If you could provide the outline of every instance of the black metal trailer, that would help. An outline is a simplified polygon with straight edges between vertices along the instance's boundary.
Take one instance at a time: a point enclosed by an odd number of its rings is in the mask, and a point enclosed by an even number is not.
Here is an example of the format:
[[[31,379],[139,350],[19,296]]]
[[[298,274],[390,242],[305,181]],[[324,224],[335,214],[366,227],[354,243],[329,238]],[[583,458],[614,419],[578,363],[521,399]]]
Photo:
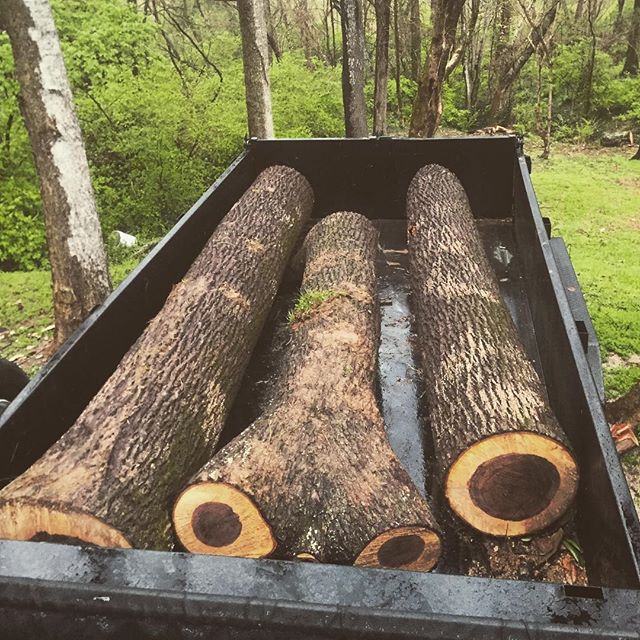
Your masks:
[[[241,639],[400,638],[640,638],[640,527],[603,413],[602,377],[597,342],[563,240],[551,237],[538,208],[521,145],[515,137],[419,140],[403,139],[254,141],[129,277],[84,324],[10,406],[0,420],[0,476],[5,482],[23,471],[70,426],[165,300],[226,212],[264,167],[278,163],[294,166],[310,180],[316,195],[315,217],[342,209],[354,209],[380,222],[383,246],[403,246],[404,200],[409,181],[420,166],[435,161],[455,171],[466,188],[505,297],[526,346],[545,383],[548,398],[572,442],[582,470],[576,524],[592,586],[583,587],[350,567],[133,550],[114,550],[29,542],[0,541],[0,638],[237,638]],[[404,453],[414,479],[424,477],[424,461],[411,419],[396,410],[392,440]],[[391,272],[384,272],[381,283],[396,295]]]

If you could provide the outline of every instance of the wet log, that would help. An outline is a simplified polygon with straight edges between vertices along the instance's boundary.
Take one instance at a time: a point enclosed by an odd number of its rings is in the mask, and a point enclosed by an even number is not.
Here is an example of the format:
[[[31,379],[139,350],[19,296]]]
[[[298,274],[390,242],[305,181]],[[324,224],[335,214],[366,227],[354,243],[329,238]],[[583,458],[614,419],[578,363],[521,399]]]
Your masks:
[[[377,250],[377,231],[360,214],[343,212],[330,215],[311,230],[304,245],[305,267],[300,297],[289,318],[289,341],[264,414],[238,437],[227,445],[195,476],[176,502],[173,518],[177,536],[186,549],[193,552],[254,557],[275,556],[285,558],[419,570],[431,570],[440,556],[440,540],[429,506],[420,495],[389,445],[375,395],[376,358],[379,339],[379,309],[376,293],[375,259]]]
[[[221,222],[181,282],[174,287],[163,306],[71,428],[34,465],[0,492],[0,538],[86,542],[100,546],[166,549],[172,545],[169,510],[176,493],[211,456],[302,225],[311,212],[313,197],[308,181],[296,171],[286,167],[272,167],[264,170]]]
[[[434,439],[437,467],[443,492],[455,514],[479,531],[498,536],[516,536],[542,530],[560,517],[572,503],[578,484],[578,471],[567,440],[545,398],[544,388],[520,341],[483,249],[464,188],[453,174],[439,165],[429,165],[418,171],[409,188],[407,204],[410,269],[430,423]]]

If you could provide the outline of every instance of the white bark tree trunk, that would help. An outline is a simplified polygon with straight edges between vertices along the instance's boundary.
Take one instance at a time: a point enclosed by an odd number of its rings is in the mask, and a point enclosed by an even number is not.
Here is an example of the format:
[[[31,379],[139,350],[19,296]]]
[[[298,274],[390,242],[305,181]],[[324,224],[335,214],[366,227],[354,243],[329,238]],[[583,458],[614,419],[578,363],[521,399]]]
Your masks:
[[[248,118],[249,133],[251,137],[266,138],[274,138],[270,82],[269,77],[268,38],[264,0],[237,0],[242,41],[246,99]]]
[[[15,62],[16,75],[21,89],[20,106],[30,138],[40,183],[52,277],[56,340],[60,344],[108,294],[111,286],[102,234],[90,179],[88,163],[54,20],[48,0],[0,0],[0,25],[8,32]]]

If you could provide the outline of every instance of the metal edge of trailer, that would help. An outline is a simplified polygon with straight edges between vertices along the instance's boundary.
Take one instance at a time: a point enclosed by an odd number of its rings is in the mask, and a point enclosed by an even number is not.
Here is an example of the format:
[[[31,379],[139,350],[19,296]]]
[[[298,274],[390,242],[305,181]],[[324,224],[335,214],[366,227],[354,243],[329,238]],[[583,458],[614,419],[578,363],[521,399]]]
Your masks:
[[[522,226],[531,226],[538,241],[529,245],[533,252],[521,252],[525,272],[535,273],[534,261],[541,262],[549,278],[530,278],[526,281],[532,297],[544,299],[548,304],[532,306],[537,338],[552,344],[553,348],[541,350],[549,399],[561,423],[567,432],[581,462],[581,493],[591,489],[590,513],[592,521],[580,523],[581,514],[578,506],[578,523],[590,546],[592,556],[605,558],[619,554],[617,565],[626,569],[626,575],[608,575],[606,570],[596,577],[626,586],[640,587],[640,524],[609,429],[602,402],[560,274],[549,238],[546,232],[524,156],[520,151],[517,158],[516,179],[514,183],[514,206],[517,207],[519,198],[525,197],[532,216],[514,217],[515,237],[523,233]],[[571,381],[567,376],[558,376],[560,358],[564,363],[571,359],[579,379],[569,388]],[[597,499],[593,484],[606,488],[606,500]],[[583,405],[568,407],[562,396],[578,398]],[[568,413],[575,413],[579,408],[581,412],[581,423],[573,425]],[[612,527],[611,522],[620,522],[623,527]],[[594,429],[584,428],[590,422]],[[549,289],[540,293],[539,288]]]
[[[640,590],[566,586],[536,582],[515,582],[439,574],[428,574],[265,560],[195,556],[181,553],[87,548],[44,543],[0,541],[0,638],[6,630],[13,637],[131,637],[167,637],[168,630],[178,639],[216,630],[228,638],[299,638],[302,632],[312,638],[339,638],[352,633],[364,638],[593,638],[640,638]],[[161,282],[163,260],[176,261],[183,274],[190,265],[182,246],[194,243],[188,236],[201,226],[197,244],[203,245],[212,230],[234,201],[233,193],[252,181],[268,150],[288,141],[253,142],[100,308],[93,313],[0,419],[0,443],[10,441],[5,431],[28,403],[55,408],[56,395],[70,391],[45,382],[65,375],[66,368],[90,363],[95,350],[106,357],[89,384],[109,375],[126,349],[158,306],[146,300],[145,289],[169,289],[173,283]],[[614,519],[623,518],[625,553],[636,559],[626,583],[637,583],[638,523],[610,437],[571,311],[557,272],[522,154],[511,152],[512,188],[521,180],[539,242],[538,252],[550,271],[550,280],[570,349],[596,429],[597,450],[593,455],[604,463],[598,473],[605,474],[615,506]],[[395,179],[398,165],[405,166],[404,150],[429,146],[431,141],[381,139],[347,142],[344,148],[376,144],[393,151],[385,169],[387,179]],[[29,449],[19,453],[0,450],[0,463],[13,464],[16,471],[29,455]],[[516,148],[514,137],[500,143],[482,142]],[[123,314],[115,330],[110,320],[116,312]],[[51,431],[44,435],[52,442],[60,435]],[[113,330],[123,331],[112,347]],[[143,309],[129,309],[138,302]],[[458,153],[465,150],[456,140]],[[327,141],[303,141],[308,145]]]
[[[138,639],[150,629],[171,629],[177,633],[173,638],[191,637],[190,631],[199,627],[226,629],[229,637],[271,638],[278,629],[282,638],[299,638],[302,632],[314,638],[342,638],[346,632],[364,638],[474,638],[545,639],[586,637],[599,638],[640,638],[640,612],[636,593],[630,590],[567,587],[558,584],[517,582],[436,574],[264,560],[145,551],[90,549],[63,546],[49,551],[44,543],[4,542],[0,582],[0,623],[17,639],[46,635],[49,617],[62,616],[86,629],[88,636],[74,633],[73,637],[119,638],[125,621]]]

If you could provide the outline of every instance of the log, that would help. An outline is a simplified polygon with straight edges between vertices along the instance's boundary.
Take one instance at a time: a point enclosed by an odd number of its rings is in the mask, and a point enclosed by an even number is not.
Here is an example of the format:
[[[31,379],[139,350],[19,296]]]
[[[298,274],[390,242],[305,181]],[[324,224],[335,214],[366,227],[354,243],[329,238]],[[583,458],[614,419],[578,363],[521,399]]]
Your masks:
[[[0,492],[0,538],[49,540],[91,543],[98,546],[167,549],[172,545],[169,508],[179,490],[212,454],[301,227],[312,209],[313,193],[305,178],[289,167],[271,167],[263,171],[221,222],[181,282],[174,287],[162,308],[74,424],[32,467]]]
[[[411,183],[407,198],[408,234],[411,279],[414,296],[417,329],[425,377],[426,396],[438,473],[443,491],[453,511],[476,530],[498,536],[519,536],[544,529],[566,512],[575,497],[578,481],[578,470],[566,438],[546,400],[544,388],[519,339],[482,246],[465,191],[455,176],[442,166],[429,165],[419,170]]]
[[[265,412],[243,433],[214,456],[191,481],[175,503],[173,519],[178,539],[189,552],[262,557],[273,554],[283,558],[429,571],[439,559],[441,544],[432,513],[389,445],[375,394],[376,362],[379,337],[379,308],[376,296],[375,260],[377,249],[377,230],[360,214],[343,212],[331,215],[311,229],[304,246],[306,261],[300,298],[290,317],[288,346],[282,358]]]

